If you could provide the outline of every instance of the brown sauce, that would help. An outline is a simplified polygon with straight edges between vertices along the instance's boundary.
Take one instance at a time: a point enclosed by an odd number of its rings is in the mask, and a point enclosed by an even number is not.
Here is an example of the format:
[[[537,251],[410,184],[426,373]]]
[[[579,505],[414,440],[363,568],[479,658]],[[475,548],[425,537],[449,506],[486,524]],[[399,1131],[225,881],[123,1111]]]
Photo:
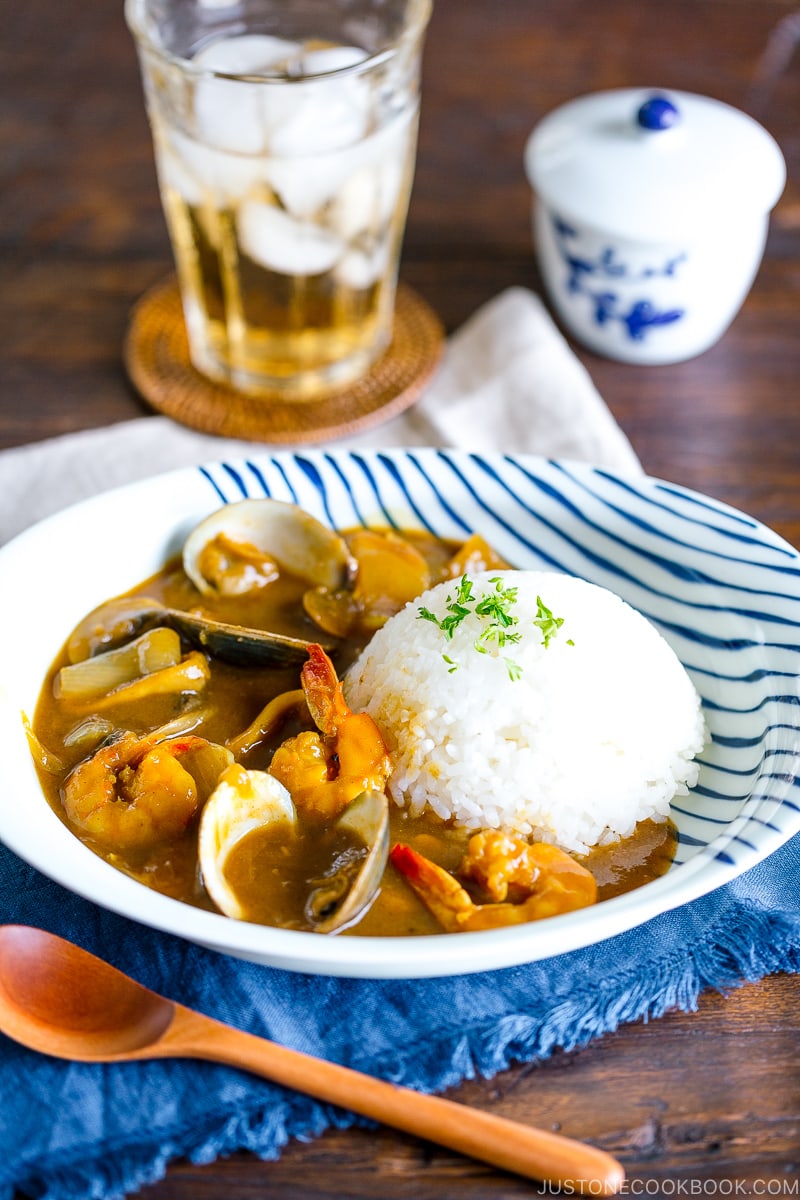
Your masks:
[[[113,865],[149,887],[177,899],[213,911],[215,907],[203,888],[197,861],[197,821],[179,838],[144,851],[105,850],[68,819],[62,804],[62,786],[74,767],[90,755],[85,743],[75,739],[75,731],[97,716],[90,703],[56,700],[53,686],[58,670],[67,662],[66,647],[47,675],[34,715],[33,730],[47,751],[61,760],[61,771],[38,770],[48,802],[73,833]],[[299,929],[311,928],[303,911],[311,888],[324,876],[333,855],[356,853],[351,846],[332,847],[316,826],[304,827],[302,820],[296,836],[255,836],[245,839],[230,857],[226,874],[241,896],[249,920]],[[102,718],[118,729],[144,734],[177,717],[198,712],[197,734],[220,744],[245,729],[271,698],[299,686],[298,669],[241,668],[215,660],[202,697],[175,696],[102,708]],[[201,612],[227,622],[317,640],[319,630],[302,611],[301,598],[307,584],[286,574],[255,595],[214,600],[201,596],[176,560],[129,594],[152,597],[173,608]],[[676,847],[672,823],[643,822],[630,839],[593,851],[583,862],[598,880],[598,901],[637,888],[666,872]],[[440,925],[392,866],[387,867],[377,899],[348,934],[386,936],[441,934]],[[390,841],[406,843],[451,872],[462,859],[470,833],[428,814],[413,818],[391,805]],[[456,546],[423,535],[405,534],[440,576]],[[291,718],[275,737],[242,758],[244,767],[266,770],[276,746],[302,726]],[[344,640],[334,659],[341,677],[370,636],[364,634]]]

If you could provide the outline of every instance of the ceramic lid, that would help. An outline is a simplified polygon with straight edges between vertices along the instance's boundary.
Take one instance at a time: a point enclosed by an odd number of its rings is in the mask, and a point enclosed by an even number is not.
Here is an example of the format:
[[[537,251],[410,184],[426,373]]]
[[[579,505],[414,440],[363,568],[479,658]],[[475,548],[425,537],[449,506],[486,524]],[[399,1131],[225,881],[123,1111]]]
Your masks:
[[[537,194],[560,214],[612,234],[650,242],[690,236],[709,226],[765,216],[777,201],[785,185],[786,167],[778,144],[756,121],[733,107],[707,97],[679,91],[647,89],[620,89],[583,96],[563,105],[544,118],[530,136],[525,153],[526,173]]]

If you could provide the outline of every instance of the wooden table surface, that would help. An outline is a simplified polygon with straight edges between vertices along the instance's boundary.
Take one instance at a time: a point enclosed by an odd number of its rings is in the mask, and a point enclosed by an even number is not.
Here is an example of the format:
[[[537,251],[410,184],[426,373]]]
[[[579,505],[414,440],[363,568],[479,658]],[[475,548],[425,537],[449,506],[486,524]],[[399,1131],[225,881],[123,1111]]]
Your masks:
[[[709,94],[750,112],[778,138],[787,159],[789,180],[773,218],[763,266],[739,317],[718,345],[691,362],[655,368],[616,364],[575,347],[648,471],[739,506],[800,546],[800,48],[800,14],[793,0],[651,0],[437,0],[426,51],[421,142],[401,273],[454,329],[482,303],[510,285],[538,288],[521,154],[529,130],[548,110],[577,94],[623,85],[666,86]],[[0,288],[0,447],[143,416],[147,411],[125,379],[119,352],[130,306],[172,264],[158,196],[135,56],[118,2],[91,0],[55,7],[47,0],[5,6],[0,62],[8,96],[1,129],[3,185],[0,194],[3,284]],[[705,994],[696,1014],[673,1013],[651,1023],[628,1026],[580,1051],[459,1088],[457,1100],[593,1141],[623,1159],[633,1194],[798,1195],[800,1166],[800,977],[774,977],[728,995]],[[530,1185],[394,1132],[355,1130],[288,1147],[278,1163],[263,1163],[244,1154],[203,1168],[179,1163],[142,1194],[148,1200],[269,1195],[296,1200],[362,1196],[483,1199],[530,1195]]]

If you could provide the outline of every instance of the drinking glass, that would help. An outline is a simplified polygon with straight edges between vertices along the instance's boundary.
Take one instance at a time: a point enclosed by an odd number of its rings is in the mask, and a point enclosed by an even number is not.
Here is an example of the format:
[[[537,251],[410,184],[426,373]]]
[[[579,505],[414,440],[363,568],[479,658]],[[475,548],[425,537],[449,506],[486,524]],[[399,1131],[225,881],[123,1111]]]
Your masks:
[[[161,195],[177,269],[192,362],[200,372],[243,392],[292,400],[313,399],[362,377],[391,341],[398,267],[416,156],[421,52],[432,0],[126,0],[126,18],[138,48]]]

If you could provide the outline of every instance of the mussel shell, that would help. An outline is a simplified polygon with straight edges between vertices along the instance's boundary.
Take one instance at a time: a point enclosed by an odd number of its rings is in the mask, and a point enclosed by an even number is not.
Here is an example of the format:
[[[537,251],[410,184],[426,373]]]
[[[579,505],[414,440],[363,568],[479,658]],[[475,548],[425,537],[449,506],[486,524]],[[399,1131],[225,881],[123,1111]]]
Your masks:
[[[206,651],[211,656],[234,665],[243,666],[268,666],[281,667],[302,664],[308,657],[311,643],[302,639],[220,622],[203,617],[170,609],[165,616],[168,622],[198,648]],[[333,643],[329,640],[324,648],[333,649]]]
[[[71,633],[68,644],[69,659],[74,663],[130,640],[143,630],[156,624],[169,625],[193,645],[211,656],[235,665],[272,666],[279,667],[303,664],[307,660],[310,643],[303,639],[221,622],[198,614],[169,608],[153,597],[133,596],[108,601],[87,615]],[[322,646],[327,650],[334,649],[333,640],[329,638]]]

